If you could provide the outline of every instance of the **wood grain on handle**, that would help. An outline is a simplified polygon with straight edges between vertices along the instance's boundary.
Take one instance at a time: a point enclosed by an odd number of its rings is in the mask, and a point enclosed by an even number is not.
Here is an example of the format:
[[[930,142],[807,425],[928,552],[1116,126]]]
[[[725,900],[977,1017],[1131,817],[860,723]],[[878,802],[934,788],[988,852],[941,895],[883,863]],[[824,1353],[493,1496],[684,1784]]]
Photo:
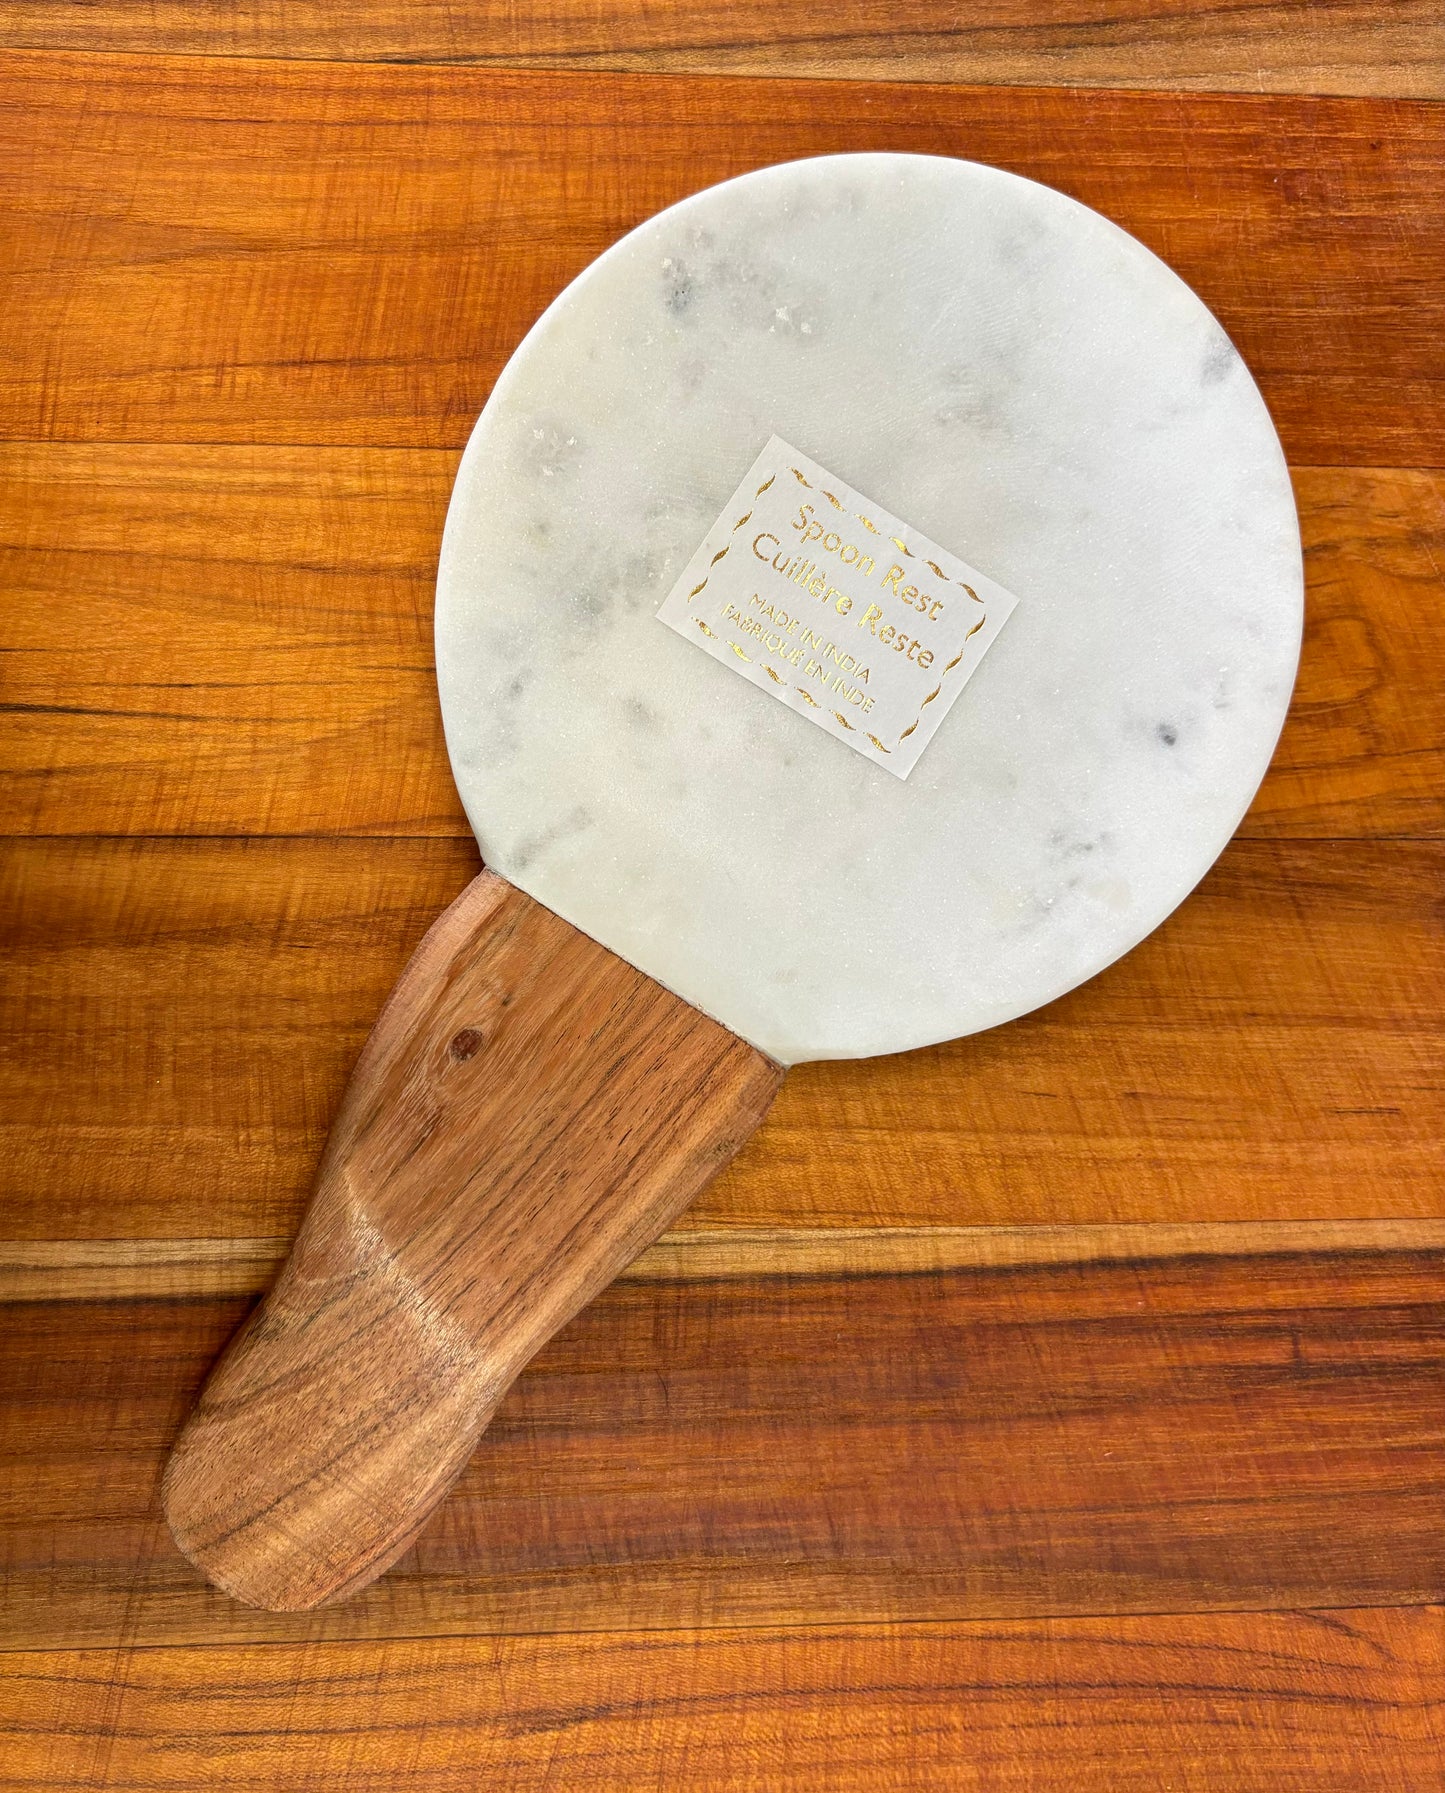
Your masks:
[[[173,1453],[163,1486],[167,1516],[179,1547],[210,1579],[242,1601],[276,1610],[311,1608],[364,1587],[407,1547],[460,1472],[507,1388],[534,1353],[670,1223],[758,1127],[784,1074],[778,1065],[493,874],[482,872],[435,924],[415,952],[365,1046],[344,1098],[296,1244],[275,1287],[219,1360]]]

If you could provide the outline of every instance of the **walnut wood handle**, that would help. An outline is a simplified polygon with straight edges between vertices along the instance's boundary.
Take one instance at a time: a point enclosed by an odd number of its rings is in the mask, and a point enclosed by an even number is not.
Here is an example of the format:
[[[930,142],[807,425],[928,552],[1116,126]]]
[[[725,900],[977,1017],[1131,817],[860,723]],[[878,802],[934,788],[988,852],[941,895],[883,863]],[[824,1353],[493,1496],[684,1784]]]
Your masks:
[[[214,1369],[168,1463],[162,1498],[177,1544],[203,1573],[236,1598],[274,1610],[304,1609],[347,1596],[378,1576],[407,1547],[460,1472],[507,1388],[540,1346],[650,1243],[732,1157],[763,1119],[784,1073],[777,1064],[494,875],[484,871],[435,923],[408,964],[366,1043],[341,1105],[296,1244],[271,1294],[238,1333]]]

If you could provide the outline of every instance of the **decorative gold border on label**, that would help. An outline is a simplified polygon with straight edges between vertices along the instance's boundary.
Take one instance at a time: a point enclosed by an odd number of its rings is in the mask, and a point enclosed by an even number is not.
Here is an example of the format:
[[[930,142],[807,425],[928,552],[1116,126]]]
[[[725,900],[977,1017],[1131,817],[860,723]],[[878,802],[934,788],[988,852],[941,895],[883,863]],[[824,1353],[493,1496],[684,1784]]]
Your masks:
[[[773,474],[754,492],[752,503],[747,511],[734,522],[729,533],[730,537],[751,518],[756,501],[774,482],[777,474]],[[687,601],[691,603],[705,588],[711,576],[713,568],[729,553],[731,545],[730,541],[711,560],[708,571],[703,580],[689,592]],[[735,647],[734,652],[744,659],[751,659]],[[711,635],[712,631],[705,631]]]
[[[944,681],[949,673],[961,662],[964,657],[968,640],[982,628],[987,620],[986,611],[965,638],[965,644],[943,670],[939,682],[923,701],[914,722],[899,737],[899,742],[907,738],[914,732],[922,718],[922,711],[938,697],[942,690]]]
[[[987,610],[969,632],[958,654],[944,669],[937,686],[925,697],[913,722],[898,736],[898,744],[909,738],[919,725],[924,709],[940,695],[947,676],[963,659],[967,643],[987,622]],[[857,512],[850,513],[835,495],[809,481],[797,467],[789,467],[793,475],[806,489],[817,491],[839,511],[851,515],[873,534],[878,535],[882,533],[868,518]],[[932,572],[947,583],[957,584],[975,603],[984,604],[970,585],[960,580],[952,579],[927,556],[921,556]],[[900,536],[888,536],[888,540],[910,558],[918,557]],[[868,732],[865,737],[886,755],[892,751],[875,736]],[[851,733],[853,728],[840,713],[835,711],[834,716]],[[774,475],[755,493],[755,498],[773,482]],[[799,690],[811,704],[812,699],[798,686]]]
[[[930,556],[915,551],[901,535],[890,534],[861,512],[853,511],[835,494],[811,480],[798,468],[788,463],[787,469],[804,489],[820,494],[841,516],[851,516],[875,537],[888,541],[908,558],[920,558],[937,579],[960,588],[976,605],[984,606],[985,601],[963,580],[951,577]],[[703,578],[686,594],[689,605],[707,588],[714,570],[731,552],[732,537],[753,518],[758,499],[772,487],[778,475],[776,470],[755,489],[745,511],[730,525],[728,542],[713,555]],[[909,739],[918,728],[929,705],[941,695],[946,679],[964,661],[968,641],[982,629],[989,618],[986,608],[965,637],[963,646],[944,668],[934,688],[924,698],[914,719],[898,736],[895,746]],[[757,662],[738,645],[717,633],[699,617],[692,618],[705,637],[728,647],[740,661],[760,665],[774,685],[787,689],[787,681],[766,662]],[[859,729],[839,710],[828,710],[836,724],[849,733],[862,733],[866,741],[881,755],[888,756],[895,750],[873,733]],[[827,709],[805,687],[796,684],[791,689],[815,712]]]

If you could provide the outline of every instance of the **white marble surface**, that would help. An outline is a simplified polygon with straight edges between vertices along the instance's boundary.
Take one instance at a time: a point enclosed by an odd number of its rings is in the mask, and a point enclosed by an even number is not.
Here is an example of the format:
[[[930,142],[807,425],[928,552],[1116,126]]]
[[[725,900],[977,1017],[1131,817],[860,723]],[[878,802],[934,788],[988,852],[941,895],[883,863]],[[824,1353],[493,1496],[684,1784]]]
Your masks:
[[[1290,697],[1303,612],[1299,536],[1284,459],[1258,391],[1216,320],[1166,266],[1109,221],[1053,191],[974,163],[872,153],[780,165],[711,189],[653,218],[598,259],[543,315],[504,371],[467,447],[448,517],[437,586],[438,673],[453,771],[488,865],[782,1062],[892,1052],[996,1025],[1057,997],[1132,947],[1182,900],[1231,836],[1265,769]],[[1019,607],[905,785],[804,722],[658,623],[654,612],[744,471],[774,431],[1018,594]]]

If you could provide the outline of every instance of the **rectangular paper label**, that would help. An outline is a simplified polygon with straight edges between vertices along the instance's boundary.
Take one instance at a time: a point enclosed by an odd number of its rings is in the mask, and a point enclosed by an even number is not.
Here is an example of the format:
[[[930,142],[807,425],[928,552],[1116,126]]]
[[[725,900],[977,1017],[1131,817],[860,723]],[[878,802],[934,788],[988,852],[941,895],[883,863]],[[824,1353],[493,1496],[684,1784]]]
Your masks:
[[[657,612],[658,619],[717,660],[901,779],[909,773],[1017,602],[1010,593],[774,436],[741,483]]]

